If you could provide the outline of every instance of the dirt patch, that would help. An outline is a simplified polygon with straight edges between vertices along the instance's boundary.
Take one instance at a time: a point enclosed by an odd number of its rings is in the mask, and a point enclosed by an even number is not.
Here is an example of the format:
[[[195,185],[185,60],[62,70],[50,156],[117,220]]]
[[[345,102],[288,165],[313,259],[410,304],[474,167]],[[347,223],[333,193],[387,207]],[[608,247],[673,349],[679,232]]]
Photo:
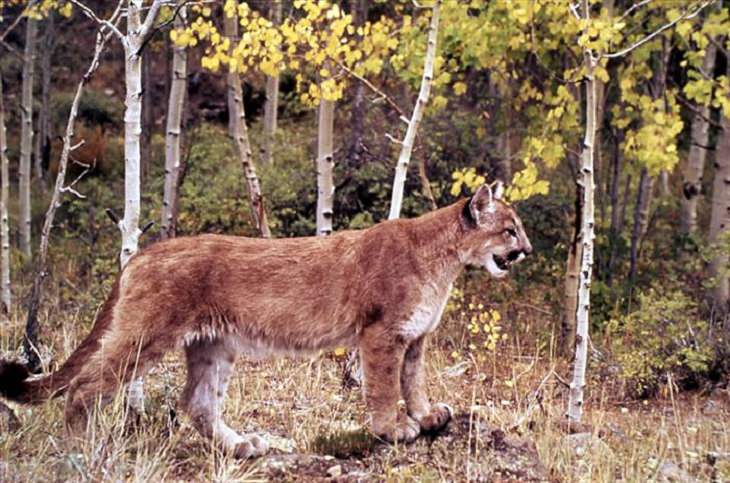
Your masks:
[[[271,481],[306,481],[311,482],[328,481],[345,482],[366,481],[371,479],[363,462],[355,460],[344,460],[333,457],[308,454],[288,454],[284,455],[272,455],[263,459],[261,468]]]
[[[549,473],[539,458],[535,443],[529,439],[506,433],[482,420],[475,418],[468,414],[458,414],[451,422],[446,429],[438,438],[450,443],[454,446],[462,446],[465,442],[471,453],[480,456],[472,460],[472,467],[468,469],[468,479],[479,481],[515,481],[528,482],[549,481]]]
[[[424,465],[430,466],[430,462],[442,459],[437,456],[455,452],[467,452],[471,455],[470,462],[464,469],[464,478],[473,481],[505,482],[509,481],[534,482],[550,480],[548,471],[539,459],[535,444],[532,440],[509,434],[468,414],[458,414],[440,434],[422,437],[415,443],[408,446],[403,456],[407,459],[422,461]],[[379,462],[394,450],[391,446],[375,441],[372,437],[366,438],[362,433],[342,435],[338,433],[319,438],[318,450],[331,454],[326,455],[302,454],[271,455],[262,459],[261,468],[272,481],[336,481],[341,482],[377,480],[380,473]]]

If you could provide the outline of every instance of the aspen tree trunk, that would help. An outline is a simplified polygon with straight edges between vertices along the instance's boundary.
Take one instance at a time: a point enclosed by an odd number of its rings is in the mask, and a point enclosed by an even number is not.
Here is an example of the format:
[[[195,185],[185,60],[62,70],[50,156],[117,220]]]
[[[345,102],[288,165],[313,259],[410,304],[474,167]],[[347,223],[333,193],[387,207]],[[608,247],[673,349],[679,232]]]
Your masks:
[[[634,222],[631,237],[629,278],[632,282],[635,278],[641,244],[642,239],[646,233],[648,227],[649,215],[653,194],[654,179],[648,173],[647,168],[642,168],[637,193],[637,199],[634,212]]]
[[[98,67],[101,53],[110,34],[103,33],[106,29],[102,27],[97,34],[94,56],[86,72],[78,84],[72,103],[63,140],[63,146],[54,188],[42,229],[38,255],[36,260],[37,266],[28,307],[25,337],[23,347],[29,369],[34,372],[40,368],[40,360],[37,349],[38,343],[38,322],[37,318],[42,292],[42,284],[48,274],[47,258],[49,239],[55,216],[56,211],[61,204],[61,198],[64,192],[69,190],[64,186],[69,157],[73,149],[72,142],[74,135],[74,126],[84,86],[89,80]],[[117,16],[119,9],[117,10],[113,17]]]
[[[659,68],[655,71],[656,75],[654,80],[655,92],[654,98],[663,99],[664,110],[666,110],[666,100],[665,96],[666,86],[666,81],[669,64],[669,60],[672,48],[670,42],[666,37],[662,37],[662,49]],[[669,174],[666,169],[662,169],[658,175],[659,180],[660,194],[665,197],[670,194],[669,181]]]
[[[659,184],[661,188],[661,196],[665,196],[665,197],[670,195],[669,178],[669,174],[667,170],[664,169],[659,172],[659,179],[660,183]]]
[[[715,279],[711,294],[714,307],[721,314],[727,314],[728,309],[729,289],[727,266],[728,259],[726,246],[727,232],[730,227],[730,117],[722,115],[721,123],[722,129],[717,142],[715,160],[715,172],[713,184],[712,204],[709,237],[709,242],[723,247],[711,260],[709,266],[709,275]],[[730,76],[730,64],[727,70],[727,75]]]
[[[332,230],[334,193],[333,170],[334,165],[333,154],[334,101],[321,99],[319,107],[318,126],[317,184],[318,192],[316,215],[316,231],[318,236],[325,236],[331,234]]]
[[[161,217],[161,239],[174,237],[176,233],[178,197],[179,193],[179,174],[181,163],[181,126],[187,86],[187,52],[185,48],[173,44],[173,56],[171,74],[171,82],[167,115],[165,151],[165,176],[163,202]],[[184,28],[186,11],[183,6],[174,22],[175,28]]]
[[[651,205],[654,197],[654,186],[655,180],[646,169],[642,168],[635,209],[634,225],[632,231],[630,253],[630,263],[629,278],[632,282],[635,278],[642,241],[648,229]],[[663,100],[665,96],[667,72],[671,48],[666,38],[662,38],[662,48],[658,58],[658,66],[654,70],[652,81],[652,98]],[[660,173],[660,184],[664,182]]]
[[[138,251],[138,243],[141,232],[139,224],[141,205],[140,197],[141,169],[141,124],[143,91],[142,86],[142,58],[139,52],[143,41],[141,16],[142,0],[128,0],[127,5],[127,29],[125,49],[125,83],[126,89],[124,122],[125,200],[124,216],[119,225],[122,236],[122,245],[120,255],[120,262],[122,269],[126,266],[127,262]]]
[[[422,118],[424,110],[429,98],[433,76],[433,70],[436,51],[438,34],[441,0],[436,0],[433,7],[428,36],[428,43],[426,51],[423,74],[419,94],[404,138],[402,142],[402,147],[396,167],[393,185],[389,219],[399,218],[402,206],[406,176],[418,128]]]
[[[574,206],[574,220],[570,245],[568,249],[564,287],[564,311],[559,340],[559,354],[566,358],[574,356],[575,344],[575,335],[577,322],[578,292],[582,254],[582,246],[580,238],[582,223],[583,197],[583,189],[579,179],[577,179]],[[583,97],[579,86],[575,85],[568,88],[578,105],[582,104]],[[571,165],[578,167],[579,161],[575,155],[569,154],[568,159]]]
[[[614,147],[612,169],[612,174],[610,188],[611,216],[610,223],[610,231],[616,233],[619,227],[619,217],[620,213],[619,206],[619,189],[623,163],[622,164],[623,159],[621,149],[621,143],[623,138],[623,134],[617,131],[615,134],[616,139]]]
[[[500,110],[504,113],[502,117],[503,121],[500,126],[496,126],[492,125],[495,131],[501,127],[502,130],[497,135],[496,147],[497,153],[494,161],[495,177],[508,183],[512,178],[512,143],[511,141],[513,112],[510,100],[512,98],[511,93],[512,87],[509,83],[506,89],[502,88],[496,80],[496,76],[490,75],[488,85],[489,95],[495,99],[498,99],[495,110]],[[489,124],[489,118],[484,121]]]
[[[620,233],[622,232],[625,225],[626,219],[626,213],[629,202],[631,187],[631,176],[628,174],[625,178],[625,184],[624,188],[622,201],[620,207],[618,219],[617,232]]]
[[[511,181],[512,175],[511,157],[512,157],[510,141],[510,130],[509,126],[506,126],[503,132],[499,134],[497,143],[498,147],[497,160],[497,178],[507,182]]]
[[[4,114],[4,97],[2,81],[2,77],[0,74],[0,302],[5,313],[10,312],[12,302],[10,276],[10,251],[9,230],[8,207],[9,179],[9,161],[7,157],[7,145],[6,128]]]
[[[260,183],[252,157],[252,153],[248,136],[240,75],[236,72],[229,71],[227,75],[228,101],[229,108],[233,107],[233,111],[229,111],[229,118],[233,118],[233,122],[228,124],[232,127],[230,134],[233,139],[240,162],[242,166],[255,225],[263,237],[269,238],[271,234],[268,224]],[[231,50],[233,49],[238,32],[238,16],[224,17],[224,30],[225,36],[231,39]]]
[[[140,184],[146,184],[149,175],[151,160],[151,140],[154,121],[153,122],[152,75],[151,70],[152,66],[151,51],[142,56],[142,90],[143,94],[142,103],[142,117],[140,145],[140,171],[141,177]]]
[[[46,188],[44,171],[48,165],[48,159],[50,155],[51,131],[50,110],[51,104],[50,98],[51,86],[51,61],[55,44],[55,13],[50,11],[45,21],[43,39],[40,55],[41,87],[41,103],[38,116],[38,127],[35,145],[35,175],[36,181],[41,190],[45,192]]]
[[[594,74],[598,61],[588,49],[583,53],[586,70],[586,129],[581,158],[579,177],[579,183],[583,188],[582,225],[580,236],[582,248],[581,267],[578,291],[578,300],[576,332],[576,348],[572,378],[570,386],[568,409],[566,415],[571,422],[580,422],[582,417],[586,367],[587,363],[590,310],[590,292],[592,276],[595,215],[594,198],[594,147],[597,119],[596,87]],[[582,10],[585,21],[590,21],[589,4],[588,0],[582,0]]]
[[[595,79],[596,87],[596,103],[597,107],[596,120],[596,131],[594,143],[594,163],[595,161],[594,173],[595,183],[598,188],[596,191],[597,202],[601,221],[605,220],[606,213],[605,192],[601,189],[602,183],[602,176],[604,176],[603,168],[604,168],[602,148],[602,130],[605,108],[605,98],[606,84],[599,79]]]
[[[575,212],[572,240],[569,247],[565,280],[565,295],[564,318],[561,328],[559,353],[564,357],[572,357],[575,346],[575,337],[577,321],[578,297],[582,256],[582,244],[580,238],[582,223],[584,195],[582,185],[577,182],[576,187]]]
[[[162,4],[162,0],[155,0],[150,7],[143,23],[141,15],[144,0],[127,0],[127,32],[123,42],[125,53],[125,79],[126,91],[124,120],[125,120],[124,146],[125,162],[125,202],[124,217],[119,223],[122,239],[122,245],[120,253],[120,262],[122,270],[138,249],[139,238],[142,233],[139,227],[141,204],[140,194],[141,190],[141,126],[143,89],[142,84],[142,47],[154,24]],[[144,404],[143,381],[140,377],[130,383],[128,387],[128,400],[130,407],[140,414],[144,413]]]
[[[622,173],[623,159],[623,155],[620,148],[623,137],[622,133],[617,130],[614,135],[615,139],[613,155],[612,170],[612,174],[610,186],[610,193],[611,213],[609,231],[609,254],[606,271],[606,279],[610,287],[614,279],[613,272],[617,249],[618,240],[622,230],[621,211],[619,196],[620,182]]]
[[[33,136],[33,91],[37,34],[37,21],[28,17],[27,22],[22,75],[21,125],[20,161],[18,174],[19,178],[20,214],[19,230],[20,234],[20,248],[26,257],[31,257],[31,160],[33,148],[32,140]]]
[[[265,90],[264,123],[264,141],[262,145],[262,163],[271,163],[273,158],[274,139],[277,126],[277,118],[279,87],[279,74],[275,76],[267,76]],[[269,7],[270,11],[270,20],[275,25],[281,24],[282,8],[282,0],[272,0]]]
[[[683,196],[681,200],[681,216],[680,221],[682,233],[688,235],[694,233],[697,229],[697,205],[702,189],[702,180],[709,139],[709,128],[710,108],[708,104],[698,106],[699,112],[693,116],[691,130],[691,143],[686,168],[684,172],[683,189]],[[703,63],[703,71],[711,74],[714,70],[717,49],[713,43],[709,43],[706,48]]]

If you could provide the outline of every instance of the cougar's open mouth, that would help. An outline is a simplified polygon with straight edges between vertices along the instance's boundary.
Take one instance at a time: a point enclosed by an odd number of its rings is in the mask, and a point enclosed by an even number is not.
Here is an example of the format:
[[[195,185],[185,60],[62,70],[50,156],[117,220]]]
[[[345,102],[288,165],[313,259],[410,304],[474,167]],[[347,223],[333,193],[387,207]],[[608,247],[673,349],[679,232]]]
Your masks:
[[[508,270],[510,263],[510,262],[507,258],[501,257],[497,255],[493,255],[493,259],[495,264],[500,270],[504,271]]]
[[[492,255],[494,263],[498,269],[504,271],[508,270],[511,265],[520,262],[525,256],[523,252],[519,250],[515,250],[508,253],[506,257],[496,255]]]

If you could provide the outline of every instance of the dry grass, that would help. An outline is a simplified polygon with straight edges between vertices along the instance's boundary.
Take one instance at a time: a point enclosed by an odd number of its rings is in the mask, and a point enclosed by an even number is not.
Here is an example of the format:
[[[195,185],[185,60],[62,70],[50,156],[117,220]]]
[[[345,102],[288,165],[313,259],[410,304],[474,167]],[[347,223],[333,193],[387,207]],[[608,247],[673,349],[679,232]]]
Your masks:
[[[700,481],[726,481],[730,476],[730,439],[728,394],[719,392],[709,396],[667,393],[665,398],[644,403],[616,401],[612,382],[592,380],[585,422],[606,432],[602,439],[576,451],[556,425],[566,404],[567,391],[551,372],[567,373],[564,367],[555,362],[544,347],[515,329],[495,352],[486,352],[481,359],[465,356],[459,364],[452,356],[453,349],[469,338],[453,313],[439,330],[429,358],[431,399],[443,401],[510,434],[518,434],[533,441],[553,481],[649,481],[659,478],[658,468],[669,460]],[[62,400],[31,408],[15,407],[23,427],[16,433],[0,433],[0,481],[151,481],[174,480],[199,481],[259,481],[267,479],[259,461],[237,461],[220,454],[194,432],[184,417],[175,417],[176,401],[185,377],[180,356],[172,353],[147,379],[148,414],[139,424],[126,412],[121,392],[107,408],[97,411],[84,439],[72,440],[65,435],[62,423]],[[341,361],[328,353],[307,359],[260,362],[240,361],[229,391],[225,414],[227,421],[237,430],[266,432],[282,451],[290,444],[297,452],[347,452],[355,446],[369,479],[395,481],[461,481],[474,477],[488,478],[490,450],[467,440],[462,445],[436,438],[433,442],[423,439],[410,446],[371,446],[358,430],[367,420],[360,392],[341,388]],[[44,335],[58,363],[67,356],[86,331],[82,322],[90,317],[80,309],[49,304],[44,319],[54,320]],[[22,318],[14,314],[0,337],[2,356],[10,356],[21,334]],[[512,314],[524,328],[526,314]],[[709,461],[717,454],[721,457],[711,465]]]

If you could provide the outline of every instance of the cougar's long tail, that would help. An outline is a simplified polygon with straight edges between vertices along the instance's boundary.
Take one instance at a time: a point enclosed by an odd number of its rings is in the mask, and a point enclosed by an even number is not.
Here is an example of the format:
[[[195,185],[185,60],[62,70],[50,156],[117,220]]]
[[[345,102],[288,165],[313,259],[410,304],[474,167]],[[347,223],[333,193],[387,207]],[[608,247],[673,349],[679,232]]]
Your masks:
[[[119,279],[117,279],[110,294],[98,315],[91,331],[78,347],[57,371],[41,377],[29,379],[30,374],[26,367],[20,363],[9,361],[0,361],[0,396],[11,401],[27,404],[38,404],[48,399],[62,395],[66,390],[69,384],[92,354],[99,349],[101,337],[111,324],[113,315],[113,308],[118,299]]]

